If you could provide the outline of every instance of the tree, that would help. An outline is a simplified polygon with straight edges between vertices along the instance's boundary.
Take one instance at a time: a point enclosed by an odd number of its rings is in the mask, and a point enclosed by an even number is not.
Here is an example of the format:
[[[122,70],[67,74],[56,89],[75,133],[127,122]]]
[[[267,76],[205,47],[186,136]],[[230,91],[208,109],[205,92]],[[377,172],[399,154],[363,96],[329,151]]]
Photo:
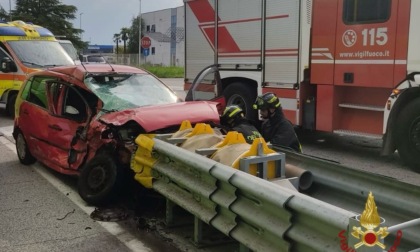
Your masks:
[[[130,53],[139,53],[139,40],[140,42],[139,35],[139,16],[132,18],[132,23],[130,29],[128,45],[128,49]],[[145,24],[144,20],[142,18],[141,21],[142,31],[144,30]]]
[[[121,38],[121,34],[116,33],[115,35],[114,33],[113,40],[116,44],[116,54],[118,54],[119,44]]]
[[[131,29],[126,28],[122,28],[121,31],[121,38],[123,42],[124,46],[124,54],[126,54],[126,43],[129,38],[129,35],[131,31],[129,30]]]
[[[76,19],[75,15],[77,12],[77,6],[63,4],[58,0],[16,0],[16,9],[11,12],[13,20],[21,20],[27,22],[31,22],[49,29],[52,33],[58,37],[64,37],[72,42],[76,48],[81,49],[85,48],[88,43],[80,40],[80,35],[83,30],[74,28],[72,23],[68,20]]]
[[[8,21],[10,20],[10,16],[5,9],[1,6],[0,7],[0,20]]]

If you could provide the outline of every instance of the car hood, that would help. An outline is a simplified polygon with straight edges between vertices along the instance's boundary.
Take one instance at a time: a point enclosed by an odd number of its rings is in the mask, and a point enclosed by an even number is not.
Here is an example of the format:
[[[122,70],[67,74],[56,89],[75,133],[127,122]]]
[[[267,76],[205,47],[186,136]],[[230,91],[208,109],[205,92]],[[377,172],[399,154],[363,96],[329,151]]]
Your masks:
[[[185,120],[189,120],[192,124],[202,122],[209,122],[207,121],[219,122],[219,114],[215,102],[201,101],[194,101],[192,102],[184,102],[161,105],[148,106],[131,109],[127,109],[122,111],[114,112],[102,115],[99,120],[107,124],[111,124],[115,126],[119,126],[123,125],[129,121],[135,121],[147,132],[151,132],[173,126],[180,125]]]

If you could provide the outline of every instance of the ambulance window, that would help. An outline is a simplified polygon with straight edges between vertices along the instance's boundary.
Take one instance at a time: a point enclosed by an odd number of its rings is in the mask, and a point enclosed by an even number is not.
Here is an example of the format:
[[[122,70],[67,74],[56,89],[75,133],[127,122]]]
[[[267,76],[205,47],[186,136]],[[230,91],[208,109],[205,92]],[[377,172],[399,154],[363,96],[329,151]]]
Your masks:
[[[388,20],[390,16],[391,8],[391,0],[362,0],[364,1],[356,0],[344,0],[343,11],[343,19],[344,23],[348,24],[369,23],[375,23],[384,22]]]
[[[9,57],[4,50],[0,48],[0,59],[2,59],[6,57]]]

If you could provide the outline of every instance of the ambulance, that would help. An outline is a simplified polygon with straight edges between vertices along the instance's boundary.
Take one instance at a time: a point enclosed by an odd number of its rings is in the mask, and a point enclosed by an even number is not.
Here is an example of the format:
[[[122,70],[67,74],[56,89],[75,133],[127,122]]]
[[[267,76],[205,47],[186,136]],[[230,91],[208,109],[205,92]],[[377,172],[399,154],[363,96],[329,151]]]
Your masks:
[[[0,59],[1,63],[12,61],[17,71],[4,72],[0,72],[0,107],[5,108],[7,113],[14,118],[15,111],[15,103],[17,94],[22,83],[29,73],[54,66],[75,65],[74,61],[70,57],[49,30],[43,27],[21,21],[16,21],[8,22],[0,21]]]
[[[227,105],[234,104],[240,105],[251,119],[257,119],[257,111],[252,109],[252,104],[259,93],[272,92],[279,96],[285,114],[292,123],[304,129],[348,135],[384,139],[381,154],[389,155],[397,150],[404,162],[420,170],[420,61],[420,0],[231,0],[227,1],[211,0],[185,0],[185,89],[189,87],[198,72],[210,65],[216,65],[222,82],[220,89],[214,89],[214,96],[223,96]]]

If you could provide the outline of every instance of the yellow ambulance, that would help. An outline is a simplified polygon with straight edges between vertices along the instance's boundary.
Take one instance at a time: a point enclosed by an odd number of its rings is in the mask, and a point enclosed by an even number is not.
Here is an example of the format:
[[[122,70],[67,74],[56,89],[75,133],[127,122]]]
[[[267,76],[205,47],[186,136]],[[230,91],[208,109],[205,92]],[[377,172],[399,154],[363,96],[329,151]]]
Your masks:
[[[38,70],[56,66],[73,65],[75,64],[71,57],[68,55],[52,33],[46,28],[30,23],[26,23],[22,21],[14,21],[10,22],[0,21],[0,62],[14,61],[16,67],[16,71],[4,72],[0,72],[0,108],[5,108],[7,113],[14,118],[15,110],[14,105],[18,91],[22,83],[29,74]]]

